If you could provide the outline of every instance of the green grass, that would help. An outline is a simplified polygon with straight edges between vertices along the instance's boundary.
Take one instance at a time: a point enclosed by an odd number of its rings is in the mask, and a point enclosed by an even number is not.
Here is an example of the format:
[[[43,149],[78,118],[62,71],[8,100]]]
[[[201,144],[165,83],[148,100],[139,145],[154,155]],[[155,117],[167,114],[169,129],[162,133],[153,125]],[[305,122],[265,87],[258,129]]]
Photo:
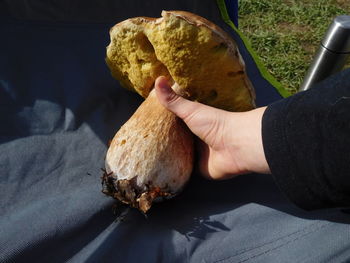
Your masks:
[[[350,0],[239,0],[239,28],[247,37],[250,41],[253,48],[257,53],[271,74],[291,93],[295,93],[298,89],[323,36],[333,18],[338,15],[346,14],[350,15]],[[346,67],[350,66],[349,62]]]

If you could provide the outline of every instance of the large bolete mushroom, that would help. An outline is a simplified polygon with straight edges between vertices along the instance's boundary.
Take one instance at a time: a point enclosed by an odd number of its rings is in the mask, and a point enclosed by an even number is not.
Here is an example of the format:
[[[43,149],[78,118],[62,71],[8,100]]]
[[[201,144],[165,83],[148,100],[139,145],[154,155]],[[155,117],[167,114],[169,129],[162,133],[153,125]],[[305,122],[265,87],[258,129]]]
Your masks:
[[[111,42],[107,48],[107,56],[106,61],[113,75],[124,87],[137,92],[146,99],[127,122],[122,126],[113,139],[108,150],[105,163],[106,170],[102,180],[104,193],[145,212],[149,210],[153,201],[157,199],[171,197],[179,193],[191,175],[193,164],[193,139],[191,133],[183,122],[172,113],[167,110],[158,102],[155,92],[152,91],[156,78],[161,75],[166,77],[170,83],[177,83],[176,92],[186,98],[219,108],[231,111],[246,111],[255,107],[254,101],[255,97],[251,84],[246,74],[243,60],[234,41],[221,29],[207,20],[191,13],[180,11],[162,11],[162,17],[157,19],[143,17],[131,18],[115,25],[110,31]]]

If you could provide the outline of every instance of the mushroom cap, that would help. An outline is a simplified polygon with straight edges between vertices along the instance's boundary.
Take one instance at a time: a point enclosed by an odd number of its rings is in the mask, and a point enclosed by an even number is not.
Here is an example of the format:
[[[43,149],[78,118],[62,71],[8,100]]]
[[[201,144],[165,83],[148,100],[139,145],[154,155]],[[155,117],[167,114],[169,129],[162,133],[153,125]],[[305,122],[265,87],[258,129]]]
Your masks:
[[[165,76],[172,83],[176,82],[179,88],[176,92],[190,99],[219,108],[232,111],[246,111],[255,107],[255,93],[245,71],[245,66],[236,44],[227,33],[211,22],[201,17],[191,13],[182,11],[163,11],[161,18],[138,17],[129,19],[115,25],[110,31],[111,42],[107,48],[107,54],[106,61],[114,77],[119,80],[124,87],[134,91],[146,98],[152,89],[157,76]]]

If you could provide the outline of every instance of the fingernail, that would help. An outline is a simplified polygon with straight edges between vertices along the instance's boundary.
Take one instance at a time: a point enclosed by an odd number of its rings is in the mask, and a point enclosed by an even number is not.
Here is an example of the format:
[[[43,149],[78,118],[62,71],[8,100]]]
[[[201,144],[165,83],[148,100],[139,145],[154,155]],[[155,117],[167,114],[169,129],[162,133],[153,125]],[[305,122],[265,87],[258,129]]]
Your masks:
[[[163,78],[159,80],[158,83],[157,82],[159,88],[162,93],[164,93],[168,94],[172,93],[172,90],[167,81],[165,78]]]

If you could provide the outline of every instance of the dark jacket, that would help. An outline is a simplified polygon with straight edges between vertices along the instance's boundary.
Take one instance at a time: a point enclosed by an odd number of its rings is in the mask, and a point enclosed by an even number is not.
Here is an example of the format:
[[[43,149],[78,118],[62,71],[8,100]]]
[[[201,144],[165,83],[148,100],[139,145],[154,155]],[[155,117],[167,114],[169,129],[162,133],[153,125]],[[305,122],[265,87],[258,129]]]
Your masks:
[[[297,205],[307,210],[330,207],[350,207],[350,70],[346,70],[327,79],[308,91],[302,92],[268,106],[263,116],[262,129],[263,142],[265,154],[273,176],[282,191]]]

